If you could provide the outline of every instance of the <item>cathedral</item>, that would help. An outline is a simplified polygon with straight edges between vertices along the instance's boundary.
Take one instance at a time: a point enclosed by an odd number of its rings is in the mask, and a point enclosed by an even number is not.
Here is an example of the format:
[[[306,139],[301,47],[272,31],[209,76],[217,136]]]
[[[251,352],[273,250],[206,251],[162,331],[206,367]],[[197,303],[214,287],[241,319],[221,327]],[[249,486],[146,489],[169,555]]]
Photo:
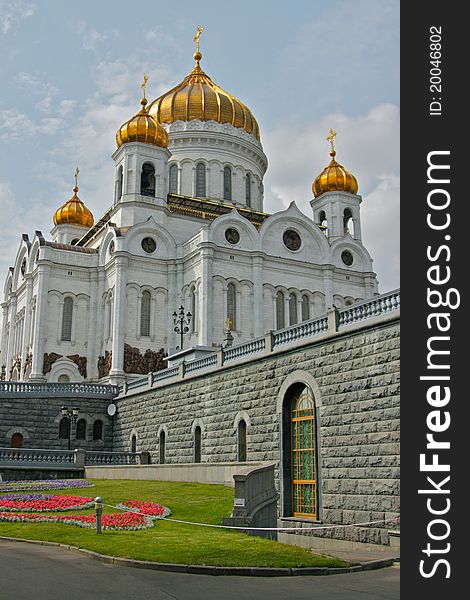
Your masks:
[[[307,217],[293,201],[286,210],[272,214],[263,211],[263,180],[268,164],[256,118],[245,104],[216,84],[202,69],[198,35],[196,39],[195,65],[183,81],[153,101],[148,100],[145,75],[140,110],[117,129],[114,162],[115,181],[102,215],[96,220],[79,195],[77,168],[72,197],[55,211],[50,240],[37,230],[33,238],[23,233],[15,261],[7,276],[3,293],[3,322],[0,354],[1,378],[7,381],[88,382],[120,383],[166,367],[166,358],[185,348],[208,352],[228,342],[237,344],[324,314],[331,307],[341,308],[379,293],[370,255],[362,242],[358,180],[336,161],[335,133],[330,129],[331,160],[313,182],[312,214]],[[179,321],[180,308],[184,321]]]

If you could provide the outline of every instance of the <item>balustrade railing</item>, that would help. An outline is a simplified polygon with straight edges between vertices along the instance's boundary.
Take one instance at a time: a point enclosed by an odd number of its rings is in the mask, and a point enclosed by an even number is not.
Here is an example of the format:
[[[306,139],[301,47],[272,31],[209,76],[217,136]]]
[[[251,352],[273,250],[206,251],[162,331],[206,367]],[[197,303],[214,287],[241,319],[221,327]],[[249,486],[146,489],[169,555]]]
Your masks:
[[[261,338],[258,338],[242,344],[224,349],[224,363],[239,358],[251,355],[256,354],[265,350],[266,344],[265,337]]]
[[[141,463],[139,453],[127,452],[117,452],[95,451],[86,451],[85,456],[85,465],[135,465]]]
[[[35,396],[40,395],[59,397],[72,397],[76,396],[101,397],[107,397],[111,398],[117,395],[118,391],[118,386],[106,384],[102,384],[74,382],[48,383],[25,382],[15,381],[0,381],[0,393],[9,393],[25,395],[34,394]]]
[[[320,334],[328,330],[328,318],[326,316],[318,318],[312,320],[303,322],[275,332],[273,334],[273,347],[297,341]]]
[[[386,294],[343,308],[338,311],[338,330],[353,323],[394,311],[400,309],[400,290],[395,290]]]
[[[75,464],[75,452],[66,450],[52,450],[38,449],[16,448],[0,448],[0,463],[13,464],[29,464],[49,466],[68,464]]]
[[[213,366],[217,364],[217,358],[216,353],[209,355],[202,358],[186,362],[185,365],[185,372],[190,372]]]

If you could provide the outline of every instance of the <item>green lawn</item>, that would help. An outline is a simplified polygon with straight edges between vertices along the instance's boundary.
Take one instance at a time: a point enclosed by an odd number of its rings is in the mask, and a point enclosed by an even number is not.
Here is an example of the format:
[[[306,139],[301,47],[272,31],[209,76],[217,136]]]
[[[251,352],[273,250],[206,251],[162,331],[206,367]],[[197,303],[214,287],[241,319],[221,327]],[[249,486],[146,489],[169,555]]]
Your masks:
[[[179,524],[170,522],[156,521],[154,528],[137,531],[105,531],[99,536],[92,530],[64,524],[36,523],[25,524],[0,522],[0,536],[52,541],[76,546],[109,555],[160,562],[204,565],[284,567],[313,566],[346,566],[342,560],[314,554],[307,550],[232,531]],[[114,505],[121,501],[133,499],[159,502],[170,508],[175,519],[216,524],[221,524],[223,516],[230,516],[233,503],[233,489],[220,485],[205,485],[193,483],[118,480],[114,481],[95,480],[96,487],[88,488],[63,490],[52,493],[69,495],[102,496],[105,503]],[[67,514],[88,514],[94,511],[90,509]],[[117,512],[106,507],[105,512]]]

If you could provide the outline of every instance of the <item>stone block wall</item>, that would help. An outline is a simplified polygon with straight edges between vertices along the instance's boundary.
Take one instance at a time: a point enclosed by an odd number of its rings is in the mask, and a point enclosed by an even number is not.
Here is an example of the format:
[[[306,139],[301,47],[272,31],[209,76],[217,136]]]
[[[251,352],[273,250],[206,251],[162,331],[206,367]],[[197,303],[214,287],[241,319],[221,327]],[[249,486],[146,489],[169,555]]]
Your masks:
[[[282,436],[282,399],[288,385],[297,381],[311,383],[318,407],[319,519],[322,523],[344,525],[393,518],[399,514],[399,319],[389,317],[381,323],[367,324],[348,332],[337,332],[321,340],[312,341],[296,348],[279,349],[269,355],[258,356],[233,366],[225,366],[211,373],[195,374],[183,380],[119,398],[114,433],[114,451],[129,450],[132,435],[137,435],[137,449],[150,451],[153,462],[158,462],[158,433],[163,428],[166,433],[166,463],[183,463],[194,461],[194,428],[200,425],[202,432],[202,461],[228,462],[237,460],[237,418],[243,417],[247,424],[247,460],[252,461],[272,461],[276,463],[276,484],[281,496],[279,508],[281,518],[289,515],[289,507],[285,505]],[[318,535],[376,543],[388,543],[388,529],[397,527],[396,523],[372,528],[355,527],[318,532]],[[311,520],[294,519],[287,522],[294,527],[312,526]]]

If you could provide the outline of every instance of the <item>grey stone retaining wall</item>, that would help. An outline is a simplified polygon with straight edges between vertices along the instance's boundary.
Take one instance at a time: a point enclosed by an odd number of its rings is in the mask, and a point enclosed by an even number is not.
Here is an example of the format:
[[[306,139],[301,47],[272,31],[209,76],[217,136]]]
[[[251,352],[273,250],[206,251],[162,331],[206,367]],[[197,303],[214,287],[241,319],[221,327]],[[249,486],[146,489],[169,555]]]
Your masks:
[[[131,435],[137,435],[137,449],[150,451],[153,462],[158,462],[158,432],[163,427],[166,432],[166,463],[190,463],[194,458],[193,434],[196,424],[202,428],[202,461],[237,461],[236,419],[242,415],[247,421],[247,457],[249,461],[274,461],[276,465],[276,484],[282,497],[279,505],[280,517],[289,513],[283,502],[280,399],[288,384],[297,381],[311,382],[318,405],[319,441],[320,520],[325,524],[349,524],[389,518],[399,515],[399,326],[398,318],[387,317],[382,324],[366,325],[355,331],[341,332],[319,341],[311,341],[300,348],[276,352],[269,356],[256,357],[237,366],[229,366],[167,385],[128,395],[117,400],[118,409],[114,432],[114,450],[130,450]],[[349,540],[379,543],[388,543],[388,529],[396,526],[387,524],[383,527],[340,529],[319,534]],[[312,521],[289,520],[293,527],[312,526]]]

